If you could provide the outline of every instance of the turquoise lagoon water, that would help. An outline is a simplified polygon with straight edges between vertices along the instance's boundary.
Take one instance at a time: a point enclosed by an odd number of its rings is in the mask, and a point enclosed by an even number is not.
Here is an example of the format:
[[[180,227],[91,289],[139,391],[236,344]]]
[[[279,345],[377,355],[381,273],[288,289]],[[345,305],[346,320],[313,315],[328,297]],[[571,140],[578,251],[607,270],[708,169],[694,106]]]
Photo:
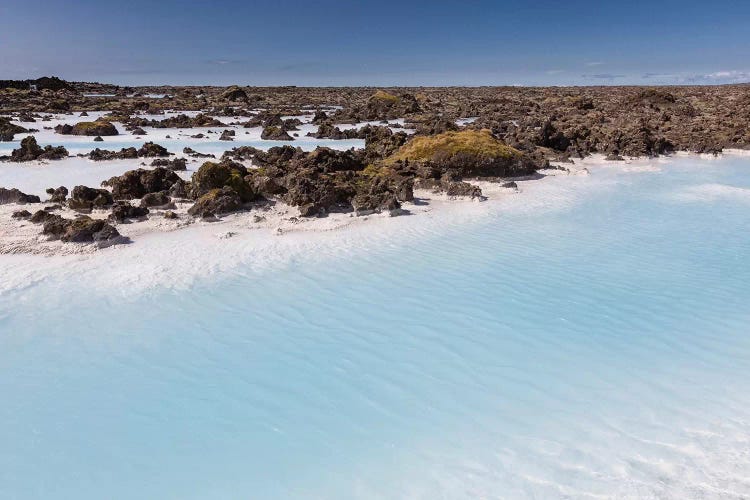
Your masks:
[[[625,166],[593,168],[591,176],[565,180],[567,188],[581,194],[563,203],[553,201],[429,230],[404,231],[401,237],[350,252],[298,257],[272,270],[226,272],[183,288],[155,287],[138,294],[88,288],[86,282],[42,280],[0,295],[0,498],[160,498],[326,498],[748,498],[750,486],[750,157],[730,157],[718,160],[680,158],[635,172]]]

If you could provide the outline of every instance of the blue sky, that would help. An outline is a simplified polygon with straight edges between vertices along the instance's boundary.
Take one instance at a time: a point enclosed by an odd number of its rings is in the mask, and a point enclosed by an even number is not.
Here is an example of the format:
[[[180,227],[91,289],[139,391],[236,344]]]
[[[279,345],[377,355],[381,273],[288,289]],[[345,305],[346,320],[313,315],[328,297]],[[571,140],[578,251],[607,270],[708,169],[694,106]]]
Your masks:
[[[694,1],[518,0],[480,1],[297,1],[175,1],[1,0],[0,5],[0,79],[57,75],[67,79],[131,84],[366,85],[562,85],[727,83],[750,80],[750,1],[718,0],[709,3]]]

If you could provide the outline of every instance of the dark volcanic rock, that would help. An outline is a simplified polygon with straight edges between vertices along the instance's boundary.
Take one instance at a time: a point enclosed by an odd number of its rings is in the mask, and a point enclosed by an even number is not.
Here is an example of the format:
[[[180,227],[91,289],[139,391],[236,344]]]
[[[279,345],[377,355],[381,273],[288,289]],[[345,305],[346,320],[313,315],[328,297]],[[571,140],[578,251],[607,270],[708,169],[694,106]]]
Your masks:
[[[127,125],[131,127],[142,127],[149,126],[155,128],[185,128],[208,127],[221,127],[224,125],[221,121],[204,114],[199,114],[192,118],[185,114],[181,114],[174,117],[165,118],[164,120],[151,120],[140,118],[136,118],[128,120]]]
[[[151,158],[160,158],[167,157],[171,155],[165,148],[152,142],[146,142],[141,148],[137,149],[133,147],[123,148],[118,152],[96,148],[88,155],[91,160],[98,161],[103,161],[107,160],[120,159]]]
[[[105,221],[84,216],[72,220],[64,218],[58,215],[51,215],[44,223],[42,234],[48,235],[53,239],[59,239],[65,242],[82,243],[87,243],[96,242],[104,244],[108,244],[115,243],[121,240],[119,232],[112,226]]]
[[[187,170],[187,160],[184,158],[177,158],[170,160],[159,158],[152,161],[151,166],[157,167],[158,166],[166,168],[173,171],[182,171]]]
[[[17,204],[36,203],[40,203],[40,199],[38,196],[26,194],[15,188],[9,189],[0,187],[0,204],[9,204],[13,203]]]
[[[160,207],[173,206],[171,198],[166,190],[165,191],[157,192],[149,193],[143,196],[140,203],[140,207]]]
[[[294,140],[286,131],[283,127],[279,126],[267,126],[262,130],[261,138],[265,140],[290,141]]]
[[[361,156],[352,150],[340,151],[325,147],[318,147],[310,153],[297,155],[291,162],[291,167],[296,170],[299,170],[311,168],[321,172],[326,172],[353,171],[362,170],[364,166]]]
[[[137,151],[138,157],[166,157],[170,155],[166,148],[152,142],[147,142]]]
[[[42,210],[38,210],[31,216],[30,221],[33,223],[37,224],[45,222],[49,220],[58,216],[48,211]]]
[[[385,175],[381,173],[371,176],[366,176],[357,182],[357,194],[351,199],[351,204],[357,215],[365,215],[376,212],[389,211],[391,215],[398,215],[402,213],[400,201],[413,201],[413,180],[393,175]]]
[[[30,218],[32,214],[27,210],[21,210],[19,211],[14,211],[11,216],[12,218],[19,219],[28,219]]]
[[[7,118],[0,117],[0,141],[12,141],[15,134],[25,133],[29,131],[23,127],[16,125],[12,124]]]
[[[398,118],[408,114],[421,112],[420,107],[414,95],[407,93],[397,95],[384,91],[380,90],[371,96],[367,103],[366,112],[366,118],[369,120],[381,120]]]
[[[329,118],[327,114],[324,111],[320,110],[316,110],[313,117],[312,122],[314,124],[320,124],[324,122],[327,122]]]
[[[174,171],[161,167],[157,167],[151,170],[145,169],[139,169],[128,171],[121,175],[113,177],[101,184],[112,188],[112,197],[119,200],[125,200],[142,198],[145,194],[171,190],[173,186],[184,182]]]
[[[200,153],[196,151],[189,147],[185,147],[183,150],[183,153],[195,158],[215,158],[215,154],[208,154]]]
[[[68,156],[68,152],[63,146],[53,147],[48,145],[42,148],[38,145],[34,136],[28,136],[21,141],[20,148],[13,150],[11,154],[10,161],[19,162],[38,160],[55,160],[64,158]]]
[[[239,147],[236,147],[224,152],[221,159],[248,160],[252,159],[259,153],[264,153],[258,149],[251,146],[243,146]]]
[[[479,187],[466,182],[458,181],[448,182],[445,188],[446,193],[448,196],[452,196],[476,198],[482,198],[482,191]]]
[[[439,193],[443,192],[452,197],[466,197],[483,199],[481,188],[467,182],[450,180],[451,179],[418,178],[415,184],[415,188],[420,189],[424,189]]]
[[[148,208],[140,206],[134,206],[126,201],[118,201],[113,205],[111,214],[109,216],[109,220],[117,222],[124,222],[129,219],[145,217],[149,212]]]
[[[337,202],[339,201],[334,181],[328,176],[309,171],[304,172],[300,172],[293,176],[288,176],[286,180],[286,186],[287,192],[284,197],[285,202],[293,206],[298,206],[302,215],[308,217],[324,213],[332,207],[336,206]]]
[[[121,149],[119,152],[104,150],[97,148],[90,152],[88,156],[92,160],[97,161],[101,161],[117,159],[133,159],[138,158],[138,151],[133,147]]]
[[[221,99],[231,101],[247,101],[248,97],[245,91],[240,88],[236,86],[231,86],[224,91],[221,95]]]
[[[358,216],[366,215],[385,210],[390,212],[394,215],[396,215],[401,206],[394,193],[388,192],[376,193],[378,194],[368,193],[362,193],[355,195],[352,201],[352,205],[355,211]]]
[[[89,211],[95,208],[102,208],[110,206],[113,202],[113,198],[111,193],[104,189],[97,189],[81,185],[74,187],[70,197],[67,201],[69,208],[81,211]]]
[[[65,203],[67,196],[69,192],[67,188],[63,186],[56,188],[50,188],[46,189],[46,193],[50,195],[50,199],[47,201],[54,203]]]

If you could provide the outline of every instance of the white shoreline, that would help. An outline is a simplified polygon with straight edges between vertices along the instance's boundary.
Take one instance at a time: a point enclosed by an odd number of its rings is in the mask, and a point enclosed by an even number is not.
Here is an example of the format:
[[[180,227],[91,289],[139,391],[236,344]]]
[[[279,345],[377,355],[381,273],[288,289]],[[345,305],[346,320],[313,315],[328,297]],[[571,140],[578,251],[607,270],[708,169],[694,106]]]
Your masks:
[[[42,226],[9,217],[13,211],[26,209],[33,213],[39,205],[0,205],[0,294],[20,289],[36,281],[50,279],[66,280],[84,274],[92,287],[113,288],[134,293],[152,287],[180,288],[191,285],[198,279],[227,272],[264,271],[296,260],[350,254],[357,251],[368,251],[379,245],[440,234],[447,228],[470,224],[489,216],[500,217],[510,211],[541,212],[565,208],[580,199],[589,188],[614,185],[611,176],[587,176],[588,168],[625,174],[659,172],[677,157],[693,157],[713,161],[713,155],[678,154],[671,157],[627,159],[623,161],[606,161],[603,155],[596,155],[564,165],[570,172],[552,170],[542,179],[518,181],[519,193],[495,183],[471,181],[481,187],[488,200],[481,202],[447,197],[424,191],[415,192],[420,203],[405,203],[404,207],[411,215],[391,217],[386,213],[357,217],[347,213],[333,213],[324,218],[301,218],[297,209],[278,203],[267,209],[255,209],[228,215],[215,222],[193,220],[185,215],[189,204],[179,205],[180,220],[162,218],[157,208],[148,220],[115,226],[121,234],[132,239],[132,243],[115,245],[99,251],[95,246],[46,240],[40,233]],[[106,217],[107,211],[94,212],[93,217]],[[62,215],[72,218],[73,212],[63,208]],[[748,152],[739,150],[738,156],[750,156]],[[266,217],[263,221],[254,221],[256,215]]]
[[[35,205],[0,205],[0,295],[42,279],[58,279],[62,281],[84,274],[91,286],[119,287],[133,292],[160,285],[171,288],[188,286],[198,279],[233,269],[239,272],[243,269],[266,270],[300,258],[346,254],[359,250],[367,251],[379,245],[439,234],[447,227],[473,223],[501,209],[533,210],[549,204],[555,190],[555,178],[580,177],[559,171],[549,171],[552,175],[543,179],[518,181],[519,190],[504,188],[499,183],[477,182],[488,200],[481,201],[464,198],[450,199],[445,195],[419,190],[415,192],[417,203],[403,203],[409,214],[393,217],[386,213],[358,217],[348,213],[334,213],[322,218],[301,218],[296,208],[277,203],[266,211],[258,209],[230,214],[214,222],[197,219],[190,222],[183,214],[179,220],[165,219],[156,212],[148,220],[115,226],[122,235],[131,238],[132,242],[99,249],[93,245],[48,241],[41,233],[41,226],[26,220],[10,219],[11,212],[25,208],[32,212]],[[105,217],[108,212],[98,211],[92,217]],[[191,204],[185,204],[178,209],[182,215]],[[266,217],[262,222],[253,221],[258,214]],[[70,217],[73,212],[64,209],[63,216]]]

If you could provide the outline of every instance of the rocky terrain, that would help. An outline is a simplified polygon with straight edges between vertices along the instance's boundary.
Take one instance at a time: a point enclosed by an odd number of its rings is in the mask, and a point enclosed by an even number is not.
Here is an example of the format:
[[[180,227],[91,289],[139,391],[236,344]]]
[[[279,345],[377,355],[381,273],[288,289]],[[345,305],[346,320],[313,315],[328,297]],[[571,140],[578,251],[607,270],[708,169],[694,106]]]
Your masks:
[[[725,148],[750,149],[750,86],[521,88],[515,87],[377,89],[372,88],[128,87],[47,79],[0,82],[0,141],[24,140],[3,160],[11,162],[48,161],[69,157],[63,146],[39,146],[28,123],[54,130],[55,136],[92,136],[96,142],[119,134],[115,122],[131,134],[145,136],[157,129],[215,128],[227,146],[222,156],[203,154],[186,147],[179,158],[156,142],[115,150],[95,148],[84,156],[96,161],[134,160],[133,168],[98,185],[49,188],[49,201],[35,211],[19,210],[12,217],[38,225],[42,234],[61,241],[109,244],[120,240],[117,224],[153,217],[216,218],[228,213],[280,202],[297,208],[301,217],[324,217],[333,211],[363,215],[381,212],[398,215],[404,212],[402,204],[414,201],[414,189],[481,199],[483,191],[471,181],[490,181],[513,187],[512,178],[533,176],[552,161],[558,163],[599,153],[614,161],[625,157],[665,155],[677,151],[719,153]],[[364,139],[364,148],[343,151],[323,146],[307,152],[294,145],[304,121],[294,117],[305,116],[316,127],[304,136],[329,140]],[[243,129],[259,128],[261,140],[286,141],[288,145],[265,148],[232,145]],[[0,193],[0,204],[36,204],[38,199],[7,186]],[[186,170],[186,161],[207,158],[187,180],[175,172]],[[71,116],[70,123],[44,127],[54,113]],[[72,219],[53,212],[60,209],[75,211]],[[85,118],[96,111],[107,113],[96,119]],[[146,158],[155,158],[149,166],[141,161]],[[232,117],[229,129],[222,117]],[[188,206],[182,214],[171,209]],[[202,131],[189,137],[203,138]],[[183,114],[164,114],[175,109]]]

